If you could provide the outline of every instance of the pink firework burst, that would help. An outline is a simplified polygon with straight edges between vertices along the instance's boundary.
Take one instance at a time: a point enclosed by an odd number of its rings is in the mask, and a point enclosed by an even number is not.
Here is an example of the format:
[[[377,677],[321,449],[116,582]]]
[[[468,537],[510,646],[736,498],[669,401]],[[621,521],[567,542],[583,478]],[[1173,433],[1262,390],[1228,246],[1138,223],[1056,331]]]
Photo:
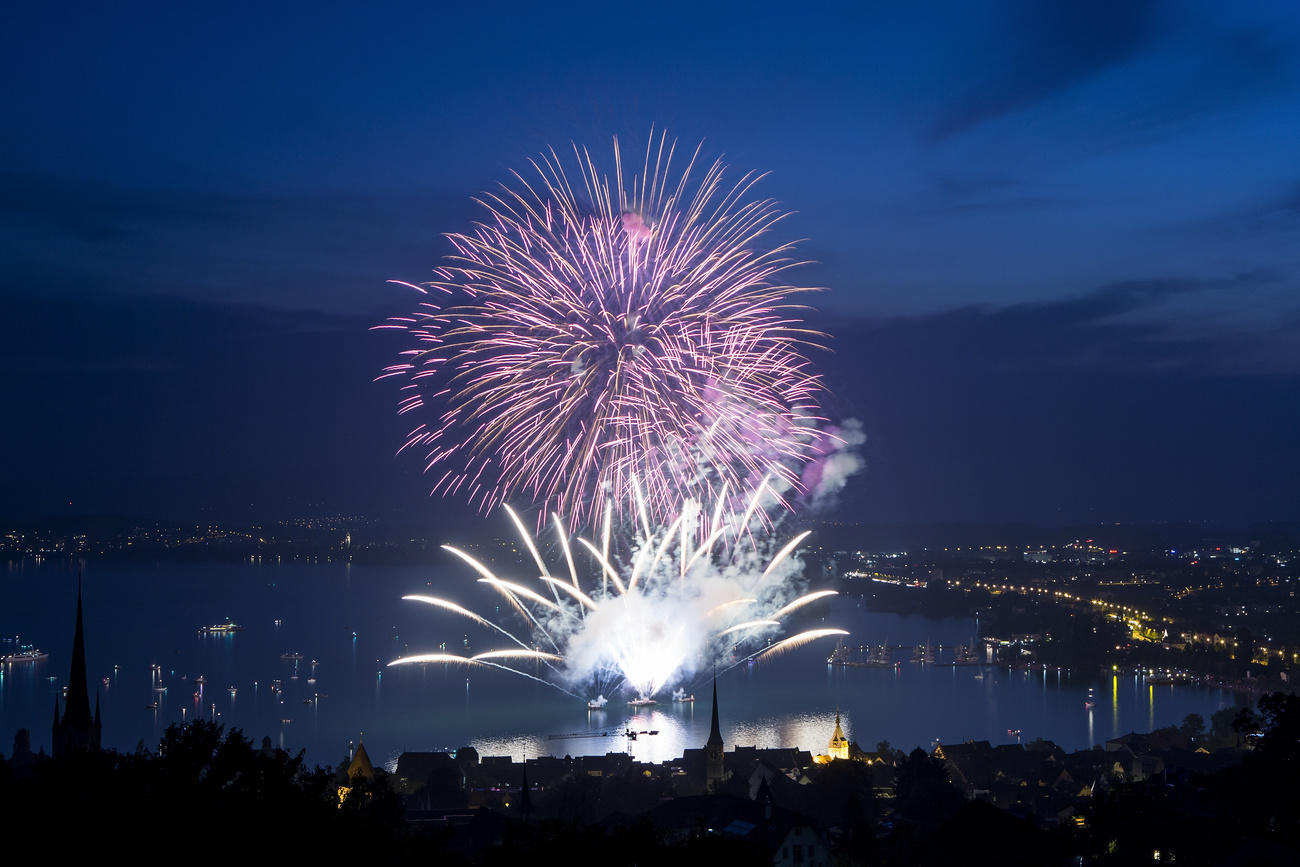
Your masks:
[[[787,215],[774,201],[748,198],[761,176],[751,172],[729,183],[721,161],[701,168],[698,146],[679,171],[674,167],[675,143],[662,134],[646,148],[642,167],[625,167],[615,138],[613,177],[600,170],[587,150],[573,146],[576,171],[568,175],[554,150],[531,161],[535,176],[514,175],[514,182],[479,198],[487,213],[470,233],[448,235],[457,253],[435,271],[436,280],[414,288],[426,296],[416,311],[379,327],[406,330],[416,343],[380,375],[405,380],[398,412],[432,415],[412,430],[403,448],[422,452],[436,492],[465,494],[480,510],[519,496],[580,524],[629,502],[640,504],[642,520],[657,521],[687,500],[709,501],[754,488],[767,476],[780,488],[798,489],[801,465],[821,450],[820,383],[803,352],[821,336],[802,327],[795,297],[811,290],[786,284],[783,275],[796,263],[789,244],[764,245],[768,232]]]

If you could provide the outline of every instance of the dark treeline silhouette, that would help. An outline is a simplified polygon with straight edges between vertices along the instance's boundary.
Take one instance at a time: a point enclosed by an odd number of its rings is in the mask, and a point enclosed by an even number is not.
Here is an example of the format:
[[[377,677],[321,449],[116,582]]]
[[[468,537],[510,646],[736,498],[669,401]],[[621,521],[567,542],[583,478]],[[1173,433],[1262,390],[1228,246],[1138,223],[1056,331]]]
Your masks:
[[[223,857],[240,857],[241,847],[257,844],[259,851],[292,851],[304,856],[361,854],[375,849],[399,852],[404,844],[400,806],[382,785],[359,787],[340,808],[335,772],[304,767],[302,752],[295,756],[271,747],[267,739],[259,749],[236,729],[224,734],[221,725],[198,721],[169,727],[154,753],[140,748],[131,753],[89,749],[57,758],[34,757],[15,741],[15,756],[0,765],[0,805],[11,850],[24,837],[39,846],[52,845],[62,859],[72,852],[95,854],[223,850]]]

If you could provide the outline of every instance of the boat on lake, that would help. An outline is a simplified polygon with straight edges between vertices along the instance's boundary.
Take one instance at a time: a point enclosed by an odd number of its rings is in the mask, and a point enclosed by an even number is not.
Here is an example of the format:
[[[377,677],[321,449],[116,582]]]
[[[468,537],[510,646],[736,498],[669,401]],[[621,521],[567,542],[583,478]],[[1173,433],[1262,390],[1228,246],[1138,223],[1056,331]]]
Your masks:
[[[243,626],[228,620],[225,623],[212,625],[203,626],[198,629],[200,634],[209,635],[229,635],[244,630]]]
[[[13,654],[0,657],[0,664],[19,664],[32,663],[44,660],[48,658],[48,653],[33,647],[34,648],[25,649]]]

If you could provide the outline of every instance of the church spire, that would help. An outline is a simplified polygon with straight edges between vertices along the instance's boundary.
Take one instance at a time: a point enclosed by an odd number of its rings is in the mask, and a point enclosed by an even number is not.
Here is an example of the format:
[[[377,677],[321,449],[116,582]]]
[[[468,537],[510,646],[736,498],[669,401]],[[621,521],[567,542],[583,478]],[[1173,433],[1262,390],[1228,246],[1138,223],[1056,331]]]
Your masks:
[[[526,760],[526,753],[523,759],[523,769],[521,786],[518,806],[521,814],[526,821],[530,818],[532,810],[532,801],[530,787],[527,776]]]
[[[713,686],[712,717],[710,734],[706,746],[711,747],[716,746],[722,748],[723,740],[720,732],[717,687],[716,678],[715,676]]]
[[[719,726],[719,712],[716,677],[715,675],[713,686],[713,702],[711,726],[710,734],[705,746],[705,791],[716,792],[721,784],[725,775],[725,767],[723,751],[724,745]]]
[[[82,593],[80,577],[78,581],[77,604],[73,646],[63,714],[60,721],[57,713],[58,703],[57,696],[55,703],[56,713],[52,742],[54,756],[59,756],[78,751],[99,749],[102,724],[99,717],[97,695],[96,714],[92,717],[89,700],[84,633]]]
[[[89,703],[84,636],[82,595],[80,581],[78,586],[76,618],[72,654],[63,724],[67,726],[70,724],[88,729],[93,724]]]

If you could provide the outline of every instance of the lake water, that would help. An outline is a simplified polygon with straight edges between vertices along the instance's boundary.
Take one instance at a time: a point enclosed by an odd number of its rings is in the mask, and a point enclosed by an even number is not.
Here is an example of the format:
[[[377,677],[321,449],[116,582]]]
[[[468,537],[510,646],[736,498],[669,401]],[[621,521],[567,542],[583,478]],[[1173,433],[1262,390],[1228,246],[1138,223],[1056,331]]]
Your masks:
[[[336,764],[362,732],[372,757],[391,760],[404,751],[475,746],[482,755],[585,755],[624,750],[647,762],[670,758],[705,743],[711,710],[707,680],[688,684],[699,701],[634,710],[617,698],[603,711],[589,712],[582,701],[501,671],[430,666],[384,667],[406,653],[460,651],[467,637],[477,651],[495,645],[474,624],[400,596],[434,591],[488,614],[496,602],[453,568],[359,566],[347,564],[91,563],[86,566],[84,587],[88,677],[100,696],[105,746],[129,750],[141,742],[152,749],[168,724],[200,715],[294,750],[306,749],[309,763]],[[1152,686],[1133,676],[1114,678],[904,663],[897,669],[836,668],[825,663],[833,644],[824,640],[755,666],[740,665],[719,678],[722,731],[727,745],[794,746],[824,753],[839,709],[847,735],[869,750],[881,739],[903,749],[975,738],[998,743],[1041,737],[1075,750],[1124,734],[1178,723],[1190,712],[1205,716],[1236,701],[1231,693],[1181,686]],[[67,679],[75,610],[76,574],[68,564],[23,560],[1,565],[0,634],[49,651],[46,662],[0,668],[0,750],[8,756],[15,731],[29,728],[34,749],[49,748],[53,701]],[[940,661],[977,633],[974,621],[874,613],[848,598],[838,598],[824,623],[849,629],[854,644],[945,645]],[[231,618],[245,630],[229,636],[199,636],[197,628]],[[659,732],[628,740],[626,730]],[[1083,706],[1091,687],[1095,708]],[[299,652],[301,662],[281,658]]]

